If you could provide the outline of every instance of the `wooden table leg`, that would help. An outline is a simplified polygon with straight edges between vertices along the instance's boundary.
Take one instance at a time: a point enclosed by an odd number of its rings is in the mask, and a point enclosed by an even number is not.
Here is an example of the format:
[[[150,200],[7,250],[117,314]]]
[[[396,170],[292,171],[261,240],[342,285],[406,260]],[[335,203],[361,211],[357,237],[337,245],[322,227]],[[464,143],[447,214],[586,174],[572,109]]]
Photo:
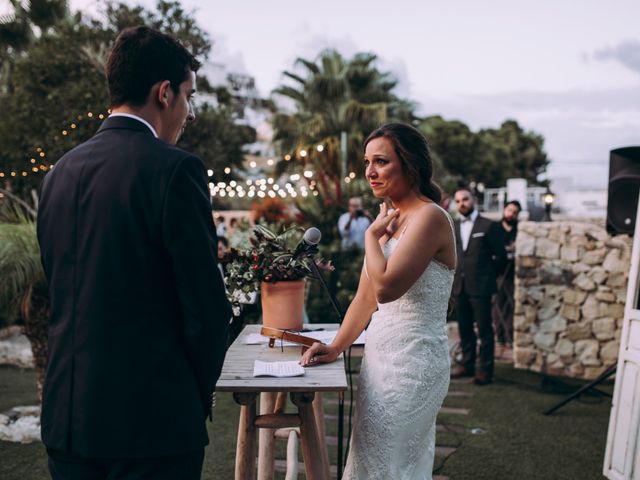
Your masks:
[[[325,429],[325,422],[322,397],[322,392],[316,393],[312,404],[317,426],[318,438],[319,443],[318,448],[319,453],[323,456],[323,460],[327,466],[329,463],[329,459],[326,440]]]
[[[256,438],[254,422],[256,417],[256,392],[248,393],[233,393],[234,399],[241,407],[238,430],[235,470],[235,480],[253,480],[255,474]]]
[[[278,392],[276,401],[274,409],[274,413],[284,413],[286,408],[287,396],[287,392]]]
[[[272,480],[274,477],[274,448],[275,446],[274,429],[261,428],[258,433],[258,480]],[[260,395],[260,403],[259,410],[261,415],[274,413],[275,404],[277,392],[262,392]]]
[[[317,426],[312,404],[314,397],[314,392],[296,393],[292,392],[291,397],[292,401],[298,408],[301,421],[300,431],[302,451],[305,466],[306,480],[328,480],[330,477],[328,464],[324,459],[323,455],[317,454],[320,443]]]

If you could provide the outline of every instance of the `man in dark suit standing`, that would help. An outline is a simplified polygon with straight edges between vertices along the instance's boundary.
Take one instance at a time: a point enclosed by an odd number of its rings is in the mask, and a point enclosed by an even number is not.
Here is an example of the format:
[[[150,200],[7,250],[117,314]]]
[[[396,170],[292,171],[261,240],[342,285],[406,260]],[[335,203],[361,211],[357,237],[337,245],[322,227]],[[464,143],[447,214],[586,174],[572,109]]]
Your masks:
[[[475,198],[469,189],[459,189],[455,194],[454,199],[461,218],[455,222],[458,262],[452,290],[456,303],[459,331],[463,355],[462,364],[451,371],[452,378],[474,376],[475,384],[484,385],[491,383],[494,369],[494,334],[491,315],[491,297],[496,291],[496,276],[504,263],[506,258],[501,236],[496,223],[479,215],[475,207]],[[479,370],[475,369],[477,339],[473,323],[478,325],[480,339]]]
[[[51,299],[48,364],[45,377],[42,412],[42,439],[48,450],[50,471],[54,479],[200,478],[207,436],[205,418],[211,415],[211,397],[223,363],[231,311],[217,264],[217,241],[211,213],[205,168],[199,158],[174,146],[193,114],[191,103],[199,63],[176,39],[146,27],[134,27],[119,34],[107,63],[107,76],[113,112],[94,137],[64,155],[44,180],[38,218],[38,236]]]

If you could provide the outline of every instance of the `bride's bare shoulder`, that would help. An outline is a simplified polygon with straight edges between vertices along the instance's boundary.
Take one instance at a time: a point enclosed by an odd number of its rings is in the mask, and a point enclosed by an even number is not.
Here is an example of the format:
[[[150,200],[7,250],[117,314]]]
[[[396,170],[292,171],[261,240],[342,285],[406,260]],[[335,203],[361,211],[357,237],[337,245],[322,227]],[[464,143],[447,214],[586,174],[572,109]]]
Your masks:
[[[448,212],[433,202],[429,202],[421,206],[416,213],[419,221],[423,228],[430,228],[444,226],[449,226],[449,216]]]

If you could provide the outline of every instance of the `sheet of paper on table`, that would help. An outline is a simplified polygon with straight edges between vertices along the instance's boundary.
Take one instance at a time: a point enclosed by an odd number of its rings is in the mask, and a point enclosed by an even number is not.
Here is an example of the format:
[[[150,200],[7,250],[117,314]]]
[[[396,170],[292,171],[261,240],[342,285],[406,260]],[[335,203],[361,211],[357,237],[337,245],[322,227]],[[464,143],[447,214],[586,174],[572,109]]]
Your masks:
[[[319,340],[324,343],[327,344],[331,343],[337,333],[337,330],[320,330],[322,331],[301,332],[302,335],[310,337]],[[244,335],[242,343],[249,345],[264,344],[268,343],[269,338],[255,333]],[[363,331],[359,337],[355,341],[353,345],[364,345],[366,337],[366,331]],[[282,342],[282,346],[298,346],[300,345],[290,342]],[[281,344],[280,340],[276,340],[278,348]]]
[[[281,377],[291,377],[304,375],[305,371],[303,367],[296,361],[265,362],[258,360],[254,360],[254,367],[253,376],[256,377],[262,376]]]

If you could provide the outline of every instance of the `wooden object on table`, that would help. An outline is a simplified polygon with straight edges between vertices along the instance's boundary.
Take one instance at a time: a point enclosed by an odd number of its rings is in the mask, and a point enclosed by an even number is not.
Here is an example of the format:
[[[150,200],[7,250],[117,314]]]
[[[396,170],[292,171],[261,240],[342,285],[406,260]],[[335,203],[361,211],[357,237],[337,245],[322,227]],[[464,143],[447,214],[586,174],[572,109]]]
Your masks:
[[[294,427],[298,426],[307,480],[324,480],[329,478],[329,467],[325,439],[320,436],[324,428],[324,417],[321,406],[321,400],[314,400],[319,398],[318,392],[330,391],[343,392],[348,388],[342,361],[338,361],[305,369],[305,375],[297,377],[253,377],[253,365],[255,360],[270,361],[291,361],[300,359],[300,350],[296,347],[286,347],[279,349],[270,348],[266,345],[243,345],[243,337],[247,334],[259,332],[260,325],[248,325],[229,349],[217,387],[217,391],[234,392],[234,398],[241,406],[236,459],[236,480],[253,479],[255,470],[255,444],[256,430],[262,428]],[[286,396],[281,393],[276,397],[272,414],[256,416],[256,397],[259,392],[289,392],[293,402],[298,410],[298,414],[284,414]],[[319,325],[314,324],[313,328],[338,329],[337,324]],[[295,438],[290,436],[288,448],[293,451]],[[247,424],[252,420],[252,428]],[[242,393],[250,394],[247,398]],[[265,473],[269,471],[267,465]]]
[[[296,332],[282,329],[263,326],[260,331],[261,336],[269,337],[269,347],[272,348],[276,346],[276,341],[296,343],[302,346],[303,355],[307,348],[311,346],[315,343],[321,343],[321,341],[314,338],[302,335]]]

